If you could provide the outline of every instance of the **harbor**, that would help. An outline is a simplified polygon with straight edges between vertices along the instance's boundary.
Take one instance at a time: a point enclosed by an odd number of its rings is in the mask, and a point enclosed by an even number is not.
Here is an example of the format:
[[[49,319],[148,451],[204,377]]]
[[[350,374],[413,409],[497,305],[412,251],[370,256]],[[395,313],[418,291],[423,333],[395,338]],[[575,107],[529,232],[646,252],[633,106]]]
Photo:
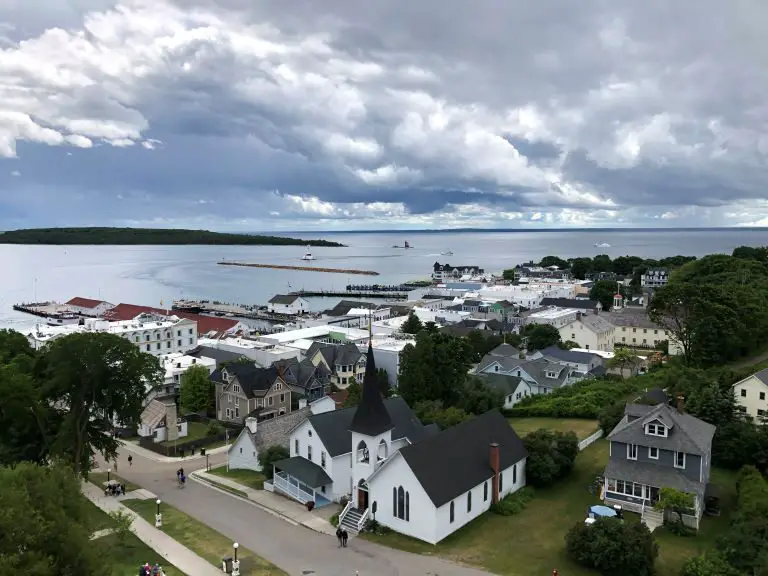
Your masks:
[[[353,269],[344,269],[321,267],[302,266],[254,263],[221,261],[216,264],[224,266],[233,266],[259,268],[269,269],[302,271],[317,272],[345,274],[360,275],[377,276],[380,274],[376,271]]]
[[[307,298],[317,297],[322,298],[359,298],[376,299],[399,300],[406,300],[408,297],[408,292],[372,291],[350,291],[316,290],[318,291],[306,290],[292,291],[288,294]]]

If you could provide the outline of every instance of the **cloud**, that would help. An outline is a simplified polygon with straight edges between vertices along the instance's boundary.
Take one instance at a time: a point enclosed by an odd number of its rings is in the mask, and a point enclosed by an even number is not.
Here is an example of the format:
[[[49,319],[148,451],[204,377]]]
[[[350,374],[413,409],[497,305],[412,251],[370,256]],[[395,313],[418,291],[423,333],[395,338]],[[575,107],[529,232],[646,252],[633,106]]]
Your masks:
[[[768,21],[768,8],[756,0],[727,4],[702,0],[693,12],[683,3],[646,6],[625,0],[589,0],[577,4],[442,0],[379,2],[371,0],[286,0],[278,4],[261,0],[82,0],[76,3],[52,0],[44,6],[12,0],[0,5],[0,163],[14,163],[0,178],[12,221],[0,213],[0,226],[136,222],[244,229],[295,228],[299,218],[305,227],[513,226],[743,225],[768,219],[764,188],[768,147],[763,30]]]

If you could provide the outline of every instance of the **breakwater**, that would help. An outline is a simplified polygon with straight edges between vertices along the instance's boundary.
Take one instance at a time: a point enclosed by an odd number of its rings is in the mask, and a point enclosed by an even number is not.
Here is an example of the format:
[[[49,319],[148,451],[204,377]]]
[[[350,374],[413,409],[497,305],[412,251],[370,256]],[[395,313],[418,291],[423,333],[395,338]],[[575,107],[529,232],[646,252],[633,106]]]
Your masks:
[[[398,292],[354,291],[336,291],[320,290],[314,291],[310,290],[290,291],[290,295],[300,296],[305,298],[316,297],[330,297],[353,298],[362,298],[375,299],[373,298],[392,300],[407,300],[408,293]]]
[[[344,269],[320,267],[269,264],[251,263],[222,261],[217,263],[218,265],[247,267],[286,270],[317,272],[362,275],[377,276],[380,274],[375,271],[352,269]]]

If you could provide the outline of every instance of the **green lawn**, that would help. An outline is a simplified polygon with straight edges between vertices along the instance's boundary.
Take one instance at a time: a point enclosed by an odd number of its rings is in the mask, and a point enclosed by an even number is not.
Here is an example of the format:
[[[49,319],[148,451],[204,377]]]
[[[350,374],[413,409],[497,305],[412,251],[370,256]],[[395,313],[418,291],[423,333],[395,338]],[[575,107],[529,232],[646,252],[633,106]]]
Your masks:
[[[106,484],[108,475],[106,471],[102,472],[90,472],[87,480],[103,489]],[[125,485],[127,492],[141,488],[137,485],[124,479],[112,471],[109,475],[110,480],[115,480]]]
[[[565,576],[595,576],[593,572],[572,563],[565,553],[564,537],[570,528],[585,518],[588,507],[600,501],[589,493],[588,487],[596,475],[601,473],[608,459],[608,441],[600,440],[579,454],[573,474],[555,486],[537,491],[525,510],[516,516],[504,517],[487,513],[434,546],[394,533],[389,533],[381,536],[364,534],[363,537],[386,545],[416,553],[442,556],[460,563],[472,565],[505,576],[549,575],[555,569]],[[727,507],[733,502],[727,497],[723,500],[724,514],[718,518],[703,518],[701,535],[691,538],[681,538],[659,530],[660,555],[657,562],[658,576],[677,576],[685,559],[712,545],[715,536],[727,522]],[[713,470],[713,480],[726,483],[728,494],[733,494],[734,475]]]
[[[577,436],[579,440],[585,439],[597,430],[599,426],[597,420],[583,419],[524,417],[508,418],[510,424],[518,435],[522,437],[529,433],[542,428],[554,431],[565,432],[573,431]]]
[[[181,437],[176,440],[166,441],[158,443],[164,446],[172,446],[179,442],[187,442],[201,440],[207,437],[208,425],[200,422],[191,422],[187,421],[187,436]]]
[[[265,477],[262,473],[244,469],[233,469],[227,470],[226,466],[220,466],[210,470],[209,473],[229,479],[254,489],[262,490]]]
[[[128,534],[121,538],[116,533],[92,540],[92,543],[107,569],[105,573],[108,576],[132,576],[137,574],[139,565],[149,562],[153,565],[156,561],[162,566],[167,576],[185,576],[182,572],[168,563],[157,553],[133,534]],[[114,523],[108,515],[94,504],[86,500],[86,508],[89,518],[91,532],[113,527]]]
[[[161,511],[163,515],[163,531],[216,566],[220,566],[221,558],[227,556],[231,556],[233,541],[179,510],[167,504],[162,504]],[[241,561],[241,574],[251,576],[287,576],[285,572],[241,546],[238,556]],[[154,500],[126,500],[122,503],[136,512],[147,521],[154,523],[156,507]]]

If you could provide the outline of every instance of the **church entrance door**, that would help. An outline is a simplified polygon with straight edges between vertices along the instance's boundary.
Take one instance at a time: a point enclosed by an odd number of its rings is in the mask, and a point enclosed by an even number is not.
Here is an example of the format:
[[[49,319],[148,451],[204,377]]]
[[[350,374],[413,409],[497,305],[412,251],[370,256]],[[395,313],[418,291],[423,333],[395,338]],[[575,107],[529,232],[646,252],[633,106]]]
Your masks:
[[[358,508],[362,511],[368,508],[368,491],[362,488],[358,488]]]

